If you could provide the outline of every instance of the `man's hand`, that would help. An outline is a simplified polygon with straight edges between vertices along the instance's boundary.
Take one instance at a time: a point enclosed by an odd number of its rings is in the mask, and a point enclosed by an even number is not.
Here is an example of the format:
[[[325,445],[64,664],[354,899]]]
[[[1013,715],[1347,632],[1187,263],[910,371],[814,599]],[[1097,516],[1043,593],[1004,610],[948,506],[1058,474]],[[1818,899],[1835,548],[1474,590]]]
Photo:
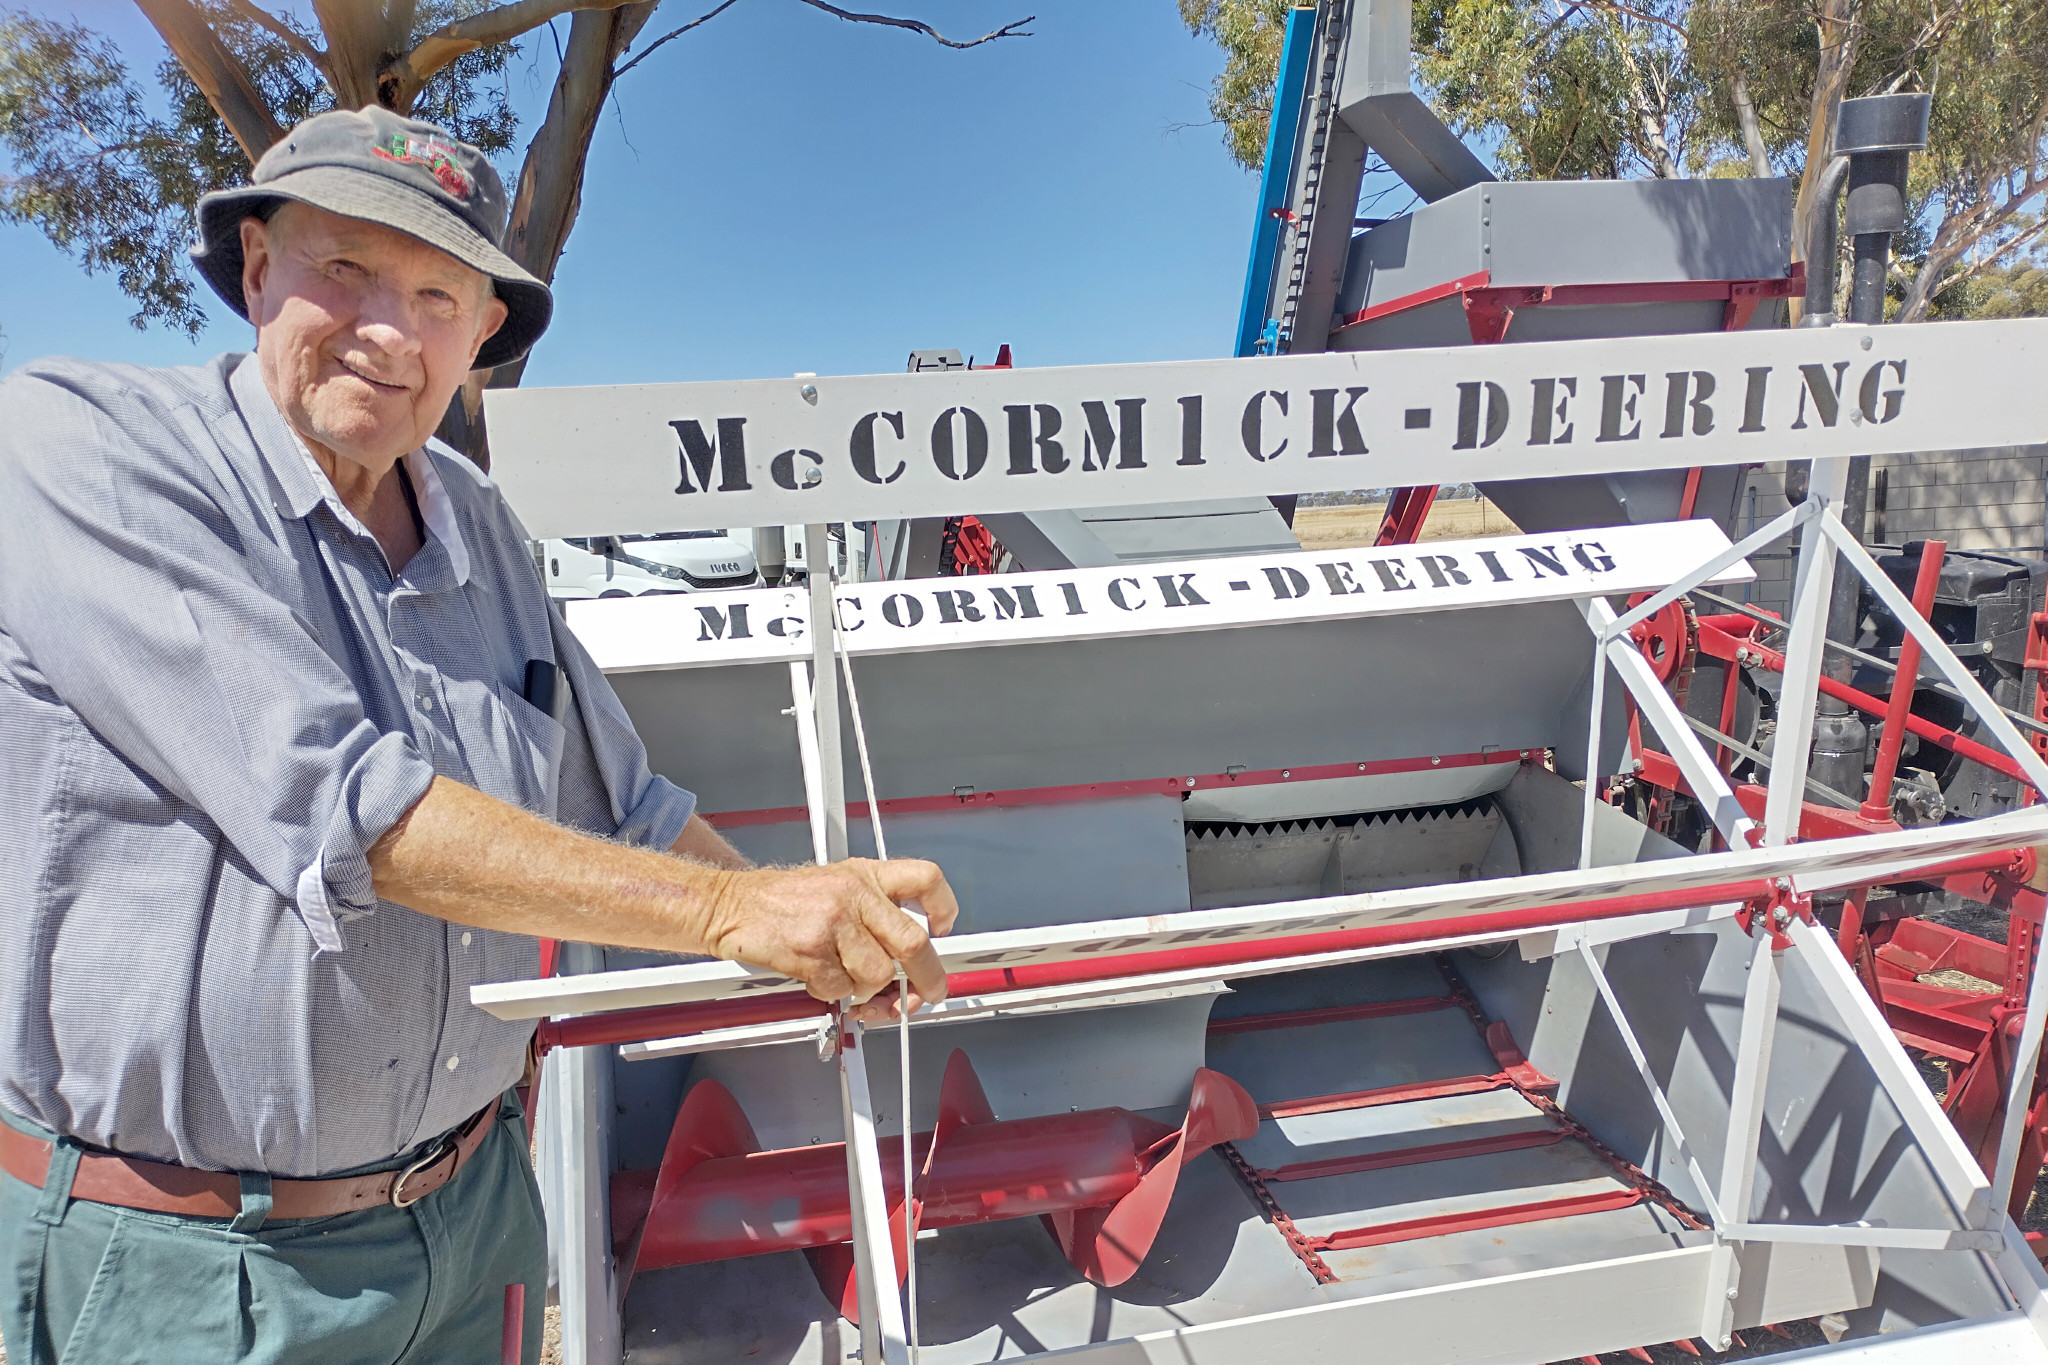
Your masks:
[[[786,974],[824,1001],[853,997],[858,1022],[877,1023],[895,1014],[894,964],[901,961],[912,989],[907,1008],[946,998],[945,974],[929,936],[952,930],[958,903],[937,866],[925,861],[854,859],[823,867],[753,870],[710,826],[694,816],[671,856],[580,835],[444,777],[436,777],[427,794],[368,851],[377,895],[456,923],[518,933],[674,953],[708,953]],[[899,905],[918,901],[930,920],[930,935]]]
[[[712,905],[706,932],[707,947],[714,955],[782,973],[802,983],[814,998],[831,1001],[852,997],[861,1022],[878,1022],[894,1013],[889,1002],[875,999],[894,982],[896,963],[901,962],[912,991],[905,1012],[947,998],[946,976],[929,936],[949,933],[957,915],[956,899],[936,864],[914,859],[851,859],[830,865],[730,873]],[[930,922],[930,935],[900,906],[909,901],[919,902]]]

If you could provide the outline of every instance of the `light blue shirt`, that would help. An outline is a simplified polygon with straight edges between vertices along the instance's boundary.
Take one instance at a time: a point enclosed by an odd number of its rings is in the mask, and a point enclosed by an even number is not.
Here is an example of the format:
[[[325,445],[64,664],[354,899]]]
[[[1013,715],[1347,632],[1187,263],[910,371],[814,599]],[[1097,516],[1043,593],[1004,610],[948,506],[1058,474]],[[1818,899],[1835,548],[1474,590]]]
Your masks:
[[[346,507],[269,398],[254,356],[224,355],[204,367],[152,370],[59,359],[27,365],[0,384],[0,1106],[94,1146],[204,1168],[313,1176],[386,1158],[454,1126],[518,1079],[532,1025],[498,1021],[469,1004],[469,986],[535,975],[534,939],[450,924],[374,896],[366,851],[443,775],[540,814],[622,842],[666,849],[682,832],[695,798],[648,770],[644,749],[609,684],[551,610],[524,532],[489,479],[457,454],[432,446],[406,458],[427,535],[395,580],[375,539]],[[522,699],[530,659],[559,661],[576,697],[563,725]]]

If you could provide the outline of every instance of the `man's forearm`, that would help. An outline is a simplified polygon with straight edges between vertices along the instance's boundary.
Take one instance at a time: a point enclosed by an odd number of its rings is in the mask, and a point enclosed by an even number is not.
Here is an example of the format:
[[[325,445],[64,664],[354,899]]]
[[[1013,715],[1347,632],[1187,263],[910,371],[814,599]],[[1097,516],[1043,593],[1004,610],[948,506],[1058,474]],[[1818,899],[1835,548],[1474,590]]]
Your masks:
[[[867,1001],[890,984],[900,961],[913,987],[906,1004],[944,999],[947,976],[925,930],[900,907],[912,899],[923,904],[934,934],[949,932],[959,908],[938,867],[926,861],[852,859],[826,866],[745,870],[745,860],[708,825],[693,817],[669,854],[639,849],[577,834],[447,778],[436,776],[426,795],[371,848],[368,860],[378,896],[452,922],[508,932],[676,953],[703,953],[751,964],[794,977],[818,999]],[[887,1013],[877,1003],[862,1018],[870,1021]]]
[[[733,870],[747,870],[755,865],[738,851],[701,816],[692,814],[684,830],[671,847],[670,852],[679,857],[689,858],[714,868]]]
[[[711,931],[715,904],[733,876],[719,850],[738,858],[715,832],[694,817],[674,848],[697,862],[577,834],[447,778],[437,777],[424,798],[370,850],[370,866],[378,896],[455,923],[538,936],[676,952],[712,952]]]

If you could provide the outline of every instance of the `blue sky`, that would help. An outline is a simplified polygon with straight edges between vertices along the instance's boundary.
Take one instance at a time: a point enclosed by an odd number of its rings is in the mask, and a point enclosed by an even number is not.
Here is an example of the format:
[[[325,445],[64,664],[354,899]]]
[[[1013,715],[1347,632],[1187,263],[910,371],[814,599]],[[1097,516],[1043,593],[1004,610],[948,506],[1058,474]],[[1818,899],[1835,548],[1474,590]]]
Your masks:
[[[1157,360],[1227,355],[1234,332],[1256,192],[1255,179],[1229,162],[1205,105],[1221,53],[1185,32],[1172,0],[967,0],[863,6],[924,19],[957,38],[1036,12],[1035,36],[954,52],[908,32],[847,24],[789,0],[747,0],[664,49],[627,76],[591,150],[581,216],[557,276],[557,319],[526,372],[528,385],[683,380],[899,370],[912,347],[956,346],[985,360],[1008,341],[1023,365]],[[107,277],[89,278],[30,227],[0,226],[0,369],[52,352],[168,365],[247,345],[248,329],[221,306],[197,346],[164,329],[132,330],[131,305]],[[126,0],[58,6],[36,1],[29,10],[71,14],[117,39],[138,72],[160,60],[162,45]],[[538,118],[553,78],[552,48],[543,62],[517,61],[511,91],[523,117]],[[659,34],[712,7],[710,0],[669,0],[647,29]]]

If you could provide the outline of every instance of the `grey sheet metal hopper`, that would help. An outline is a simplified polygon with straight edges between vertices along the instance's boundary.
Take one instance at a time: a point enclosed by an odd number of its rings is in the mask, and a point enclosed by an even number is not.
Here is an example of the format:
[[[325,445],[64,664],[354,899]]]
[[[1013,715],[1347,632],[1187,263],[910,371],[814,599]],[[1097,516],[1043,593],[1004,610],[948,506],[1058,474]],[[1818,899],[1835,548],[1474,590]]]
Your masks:
[[[1367,350],[1694,332],[1783,325],[1785,300],[1804,286],[1790,264],[1794,185],[1788,179],[1498,182],[1410,88],[1410,4],[1405,0],[1348,0],[1320,8],[1298,87],[1276,97],[1277,121],[1294,111],[1293,126],[1277,128],[1268,160],[1269,199],[1283,175],[1288,188],[1276,215],[1288,230],[1264,235],[1271,253],[1254,252],[1246,319],[1262,299],[1266,346],[1275,351]],[[1486,494],[1524,529],[1543,530],[1708,515],[1730,530],[1742,471],[1727,467],[1690,480],[1686,471],[1484,485]],[[1367,151],[1375,153],[1425,201],[1414,211],[1357,231],[1355,207]],[[1426,497],[1403,528],[1412,540]],[[1388,529],[1393,532],[1404,502],[1397,498]]]

